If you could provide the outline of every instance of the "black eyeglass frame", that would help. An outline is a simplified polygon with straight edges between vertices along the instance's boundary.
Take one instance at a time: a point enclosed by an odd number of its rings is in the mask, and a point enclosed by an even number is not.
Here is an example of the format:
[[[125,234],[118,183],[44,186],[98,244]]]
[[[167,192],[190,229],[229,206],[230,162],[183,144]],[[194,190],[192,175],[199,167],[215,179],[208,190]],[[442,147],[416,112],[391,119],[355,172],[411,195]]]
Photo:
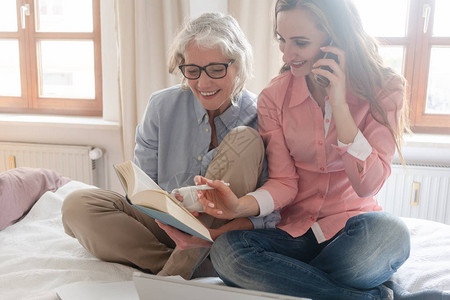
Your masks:
[[[227,63],[212,63],[207,65],[203,67],[193,64],[181,65],[178,66],[181,72],[186,79],[193,80],[199,79],[203,70],[207,75],[209,77],[213,79],[220,79],[226,77],[228,72],[228,68],[231,64],[235,62],[234,58]],[[225,74],[222,76],[218,77],[214,77],[209,74],[206,69],[207,67],[214,66],[218,66],[216,65],[220,65],[225,67]],[[190,67],[188,66],[200,68],[199,69],[200,71],[197,77],[193,78],[194,77],[187,77],[184,72],[183,69],[185,67]]]

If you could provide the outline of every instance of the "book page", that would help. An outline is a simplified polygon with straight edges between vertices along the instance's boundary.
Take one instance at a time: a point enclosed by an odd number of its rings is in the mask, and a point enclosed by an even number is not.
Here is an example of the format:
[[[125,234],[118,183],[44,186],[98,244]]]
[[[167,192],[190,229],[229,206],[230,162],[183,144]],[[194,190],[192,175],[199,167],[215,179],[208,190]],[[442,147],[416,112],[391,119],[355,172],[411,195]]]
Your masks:
[[[127,195],[132,195],[133,193],[133,188],[135,185],[135,180],[136,180],[133,168],[132,163],[131,161],[127,161],[119,164],[113,165],[115,171]]]
[[[169,213],[168,207],[168,203],[173,201],[170,196],[166,191],[160,190],[145,190],[136,194],[131,198],[129,198],[132,204],[147,207],[159,211],[166,213]]]
[[[162,190],[154,181],[153,179],[149,177],[146,173],[135,164],[130,161],[134,171],[135,179],[135,184],[133,190],[133,195],[138,193],[144,190]]]
[[[148,175],[135,164],[130,160],[129,160],[122,163],[113,166],[126,193],[130,197],[136,194],[141,191],[146,190],[162,190]]]

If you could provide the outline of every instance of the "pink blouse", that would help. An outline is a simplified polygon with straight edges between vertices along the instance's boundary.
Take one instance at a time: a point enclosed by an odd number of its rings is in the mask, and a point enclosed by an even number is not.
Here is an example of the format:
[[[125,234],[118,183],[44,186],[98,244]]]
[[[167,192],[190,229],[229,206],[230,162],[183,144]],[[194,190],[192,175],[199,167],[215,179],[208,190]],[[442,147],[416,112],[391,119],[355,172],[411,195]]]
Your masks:
[[[382,210],[374,197],[390,174],[390,164],[395,153],[395,142],[388,129],[376,121],[369,111],[369,103],[348,93],[347,98],[348,105],[359,131],[353,143],[345,145],[338,141],[330,104],[326,102],[325,115],[312,98],[308,90],[305,77],[295,77],[288,71],[273,79],[261,93],[258,100],[258,124],[260,133],[264,141],[269,165],[269,179],[260,189],[252,193],[260,205],[260,215],[264,216],[275,210],[281,210],[281,220],[277,227],[296,237],[303,235],[308,229],[312,229],[318,241],[322,242],[331,238],[344,227],[347,220],[356,215],[366,212]],[[403,89],[399,80],[393,80],[389,83],[395,88],[391,94],[379,93],[376,100],[386,109],[389,122],[395,129],[402,105]],[[362,169],[358,170],[358,163]]]

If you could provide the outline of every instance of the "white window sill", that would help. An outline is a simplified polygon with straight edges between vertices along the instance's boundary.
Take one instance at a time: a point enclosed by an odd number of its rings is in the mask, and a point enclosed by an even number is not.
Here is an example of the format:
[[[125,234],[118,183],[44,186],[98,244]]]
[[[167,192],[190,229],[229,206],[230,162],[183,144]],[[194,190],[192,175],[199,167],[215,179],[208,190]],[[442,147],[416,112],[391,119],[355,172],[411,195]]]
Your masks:
[[[120,128],[120,123],[118,122],[107,121],[102,119],[101,117],[89,117],[67,116],[57,116],[35,115],[9,114],[0,114],[0,124],[17,125],[26,125],[49,126],[67,127],[76,128],[85,128],[94,127],[100,129],[116,129]]]
[[[410,147],[416,147],[414,146],[423,147],[437,147],[450,148],[450,135],[428,134],[406,134],[404,137],[405,142],[405,146]]]
[[[402,148],[402,152],[404,159],[407,164],[431,165],[444,166],[450,166],[450,135],[424,134],[409,134],[404,137],[405,142]],[[394,163],[401,163],[398,154],[394,158]]]

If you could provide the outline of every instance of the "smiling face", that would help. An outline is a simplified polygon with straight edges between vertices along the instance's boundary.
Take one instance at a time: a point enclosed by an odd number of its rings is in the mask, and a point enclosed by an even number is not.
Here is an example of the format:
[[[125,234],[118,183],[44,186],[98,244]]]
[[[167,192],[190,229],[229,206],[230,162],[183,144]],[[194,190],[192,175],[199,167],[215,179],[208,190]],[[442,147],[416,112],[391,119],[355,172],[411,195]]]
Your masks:
[[[279,45],[280,49],[283,54],[283,61],[289,65],[291,71],[294,76],[307,76],[311,74],[312,66],[323,54],[319,47],[325,46],[327,41],[327,34],[318,29],[311,15],[305,9],[296,8],[294,9],[279,12],[277,18],[277,33],[279,40]]]
[[[228,68],[227,74],[224,78],[216,79],[211,78],[202,70],[201,75],[198,79],[192,80],[188,79],[187,82],[191,90],[206,110],[215,114],[214,116],[223,113],[231,104],[231,95],[235,86],[236,72],[235,65],[231,64]],[[229,63],[230,59],[223,56],[222,51],[218,48],[207,48],[199,46],[195,42],[188,45],[185,51],[185,60],[183,64],[194,64],[203,67],[213,63]]]

